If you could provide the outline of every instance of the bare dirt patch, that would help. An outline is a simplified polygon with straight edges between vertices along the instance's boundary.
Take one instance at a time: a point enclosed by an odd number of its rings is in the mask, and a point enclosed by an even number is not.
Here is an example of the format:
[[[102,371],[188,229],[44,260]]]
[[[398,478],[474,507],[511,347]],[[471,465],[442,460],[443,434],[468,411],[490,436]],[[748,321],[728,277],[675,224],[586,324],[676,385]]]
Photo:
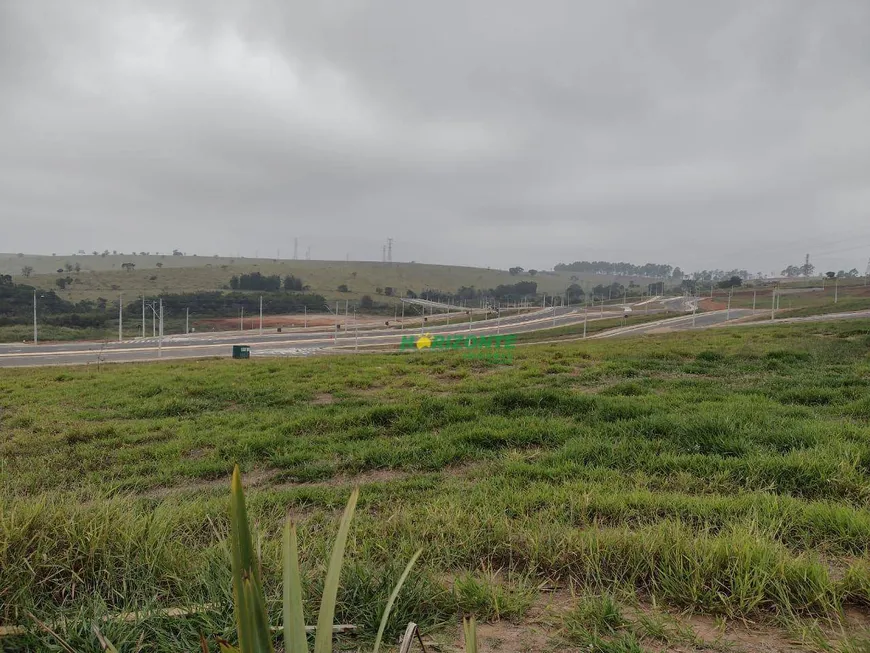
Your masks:
[[[709,299],[700,299],[699,306],[701,309],[706,311],[723,310],[727,309],[727,304],[719,301]]]
[[[311,405],[319,406],[322,405],[329,405],[335,403],[335,399],[332,394],[326,393],[322,393],[315,396],[312,400],[308,402]]]
[[[164,498],[184,494],[200,492],[209,492],[219,488],[229,491],[231,476],[205,480],[199,480],[183,484],[156,488],[139,493],[139,496],[149,498]],[[255,469],[247,472],[243,476],[243,483],[246,489],[261,486],[276,474],[274,470]]]

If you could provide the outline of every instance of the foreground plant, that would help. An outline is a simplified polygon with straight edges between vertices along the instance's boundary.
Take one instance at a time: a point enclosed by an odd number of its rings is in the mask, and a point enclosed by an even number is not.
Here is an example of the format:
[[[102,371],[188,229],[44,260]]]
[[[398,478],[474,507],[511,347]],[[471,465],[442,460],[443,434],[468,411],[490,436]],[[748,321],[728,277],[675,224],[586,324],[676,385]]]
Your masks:
[[[220,640],[221,653],[273,653],[272,630],[269,624],[259,567],[254,552],[239,470],[237,465],[234,470],[231,486],[230,516],[233,587],[238,643],[237,648]],[[283,632],[285,653],[309,653],[304,617],[302,588],[296,525],[288,521],[285,525],[283,536]],[[352,492],[340,523],[327,571],[315,633],[314,653],[332,653],[333,626],[339,581],[349,531],[359,495],[358,487]],[[411,559],[388,599],[374,644],[373,653],[378,651],[396,598],[422,551],[420,549]]]

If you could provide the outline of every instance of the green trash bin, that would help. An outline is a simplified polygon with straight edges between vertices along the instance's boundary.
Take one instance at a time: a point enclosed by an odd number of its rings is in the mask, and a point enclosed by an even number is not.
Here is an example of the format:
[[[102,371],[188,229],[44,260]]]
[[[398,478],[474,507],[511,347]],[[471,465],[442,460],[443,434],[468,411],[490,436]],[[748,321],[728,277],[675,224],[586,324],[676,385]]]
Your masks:
[[[250,359],[250,346],[246,345],[233,345],[232,350],[232,359]]]

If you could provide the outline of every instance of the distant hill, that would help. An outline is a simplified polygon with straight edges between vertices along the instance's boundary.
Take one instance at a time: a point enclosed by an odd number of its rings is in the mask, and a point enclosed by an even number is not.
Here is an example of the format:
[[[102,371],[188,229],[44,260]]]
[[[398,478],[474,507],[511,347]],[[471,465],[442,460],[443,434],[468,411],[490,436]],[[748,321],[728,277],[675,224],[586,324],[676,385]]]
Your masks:
[[[534,278],[539,290],[551,294],[562,294],[575,279],[586,289],[616,280],[624,284],[633,279],[644,286],[651,281],[642,277],[545,271],[532,275],[525,271],[515,274],[502,270],[460,266],[407,263],[386,263],[366,261],[318,261],[160,255],[83,255],[55,256],[0,253],[0,274],[10,274],[18,282],[55,290],[65,299],[72,301],[112,297],[120,293],[153,296],[169,293],[218,290],[229,287],[231,276],[258,271],[263,274],[296,275],[312,290],[330,299],[357,299],[366,293],[376,298],[379,289],[393,288],[395,295],[404,295],[408,289],[418,292],[429,289],[452,292],[463,286],[489,289],[501,285]],[[73,280],[64,291],[57,288],[56,279],[69,277]],[[31,268],[30,277],[24,278],[24,268]],[[338,286],[347,286],[349,292],[338,292]]]

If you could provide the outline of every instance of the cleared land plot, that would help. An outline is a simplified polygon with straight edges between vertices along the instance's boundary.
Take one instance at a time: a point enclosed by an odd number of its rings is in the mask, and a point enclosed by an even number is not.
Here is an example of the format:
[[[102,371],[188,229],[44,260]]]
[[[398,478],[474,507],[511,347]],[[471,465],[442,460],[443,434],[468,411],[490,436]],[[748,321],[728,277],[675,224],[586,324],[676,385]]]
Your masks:
[[[147,651],[198,650],[198,632],[228,636],[233,629],[226,545],[228,477],[236,460],[245,472],[251,514],[258,524],[273,622],[279,623],[279,530],[286,515],[299,521],[311,621],[322,577],[327,543],[352,485],[363,488],[343,579],[337,621],[359,624],[371,638],[387,593],[413,551],[424,548],[420,565],[399,600],[394,628],[415,619],[429,631],[467,611],[490,621],[488,650],[617,651],[656,650],[867,650],[870,588],[870,321],[842,323],[736,329],[627,340],[520,347],[511,366],[494,366],[448,353],[382,354],[274,361],[203,361],[183,364],[108,366],[101,372],[72,369],[9,370],[0,379],[0,623],[27,623],[26,610],[55,623],[64,614],[63,633],[76,648],[93,649],[92,616],[144,608],[211,604],[209,611],[186,618],[152,617],[136,624],[104,624],[105,635],[131,650],[144,633]],[[51,638],[35,634],[15,645],[48,648]],[[435,631],[438,638],[452,639],[450,627]]]

